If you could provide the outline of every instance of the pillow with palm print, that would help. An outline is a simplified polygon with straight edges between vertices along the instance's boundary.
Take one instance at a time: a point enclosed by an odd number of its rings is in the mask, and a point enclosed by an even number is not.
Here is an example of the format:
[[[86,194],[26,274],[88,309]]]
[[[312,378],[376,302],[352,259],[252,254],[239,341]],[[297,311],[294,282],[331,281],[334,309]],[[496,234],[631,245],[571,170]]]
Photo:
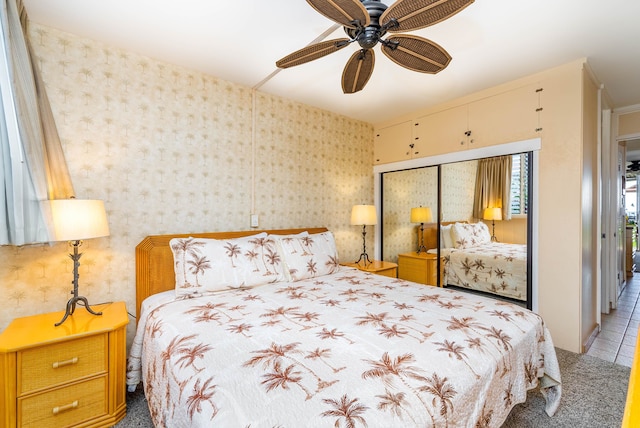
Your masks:
[[[173,253],[176,282],[175,290],[177,296],[195,296],[222,290],[244,287],[250,287],[278,281],[284,268],[277,250],[275,241],[265,233],[250,236],[230,239],[175,238],[170,241],[170,246]]]
[[[339,271],[339,262],[338,255],[333,234],[329,231],[302,237],[279,241],[282,256],[289,281],[298,281],[303,279],[317,277],[333,273]]]
[[[488,227],[482,222],[478,222],[476,223],[455,223],[453,226],[451,231],[453,240],[453,244],[455,248],[462,249],[469,248],[490,242],[491,238]]]
[[[276,242],[276,247],[278,251],[281,262],[284,260],[282,252],[282,248],[279,242],[282,241],[289,241],[295,238],[300,238],[309,236],[308,231],[304,231],[297,234],[280,235],[278,234],[269,234],[268,236]],[[283,261],[283,263],[278,264],[278,281],[290,281],[288,273]]]

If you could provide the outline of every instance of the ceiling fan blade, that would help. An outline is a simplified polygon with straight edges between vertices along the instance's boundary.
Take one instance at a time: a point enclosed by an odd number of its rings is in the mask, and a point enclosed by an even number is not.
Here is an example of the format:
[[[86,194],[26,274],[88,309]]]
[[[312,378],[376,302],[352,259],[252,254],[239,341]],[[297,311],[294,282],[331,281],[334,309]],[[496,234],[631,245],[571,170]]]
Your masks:
[[[459,12],[474,2],[474,0],[397,0],[381,15],[380,20],[383,26],[387,27],[387,31],[392,32],[400,32],[411,31],[426,27],[445,20]],[[393,21],[397,21],[397,26]]]
[[[350,28],[364,27],[368,26],[370,22],[370,18],[366,9],[359,0],[306,0],[316,11],[335,22]]]
[[[361,49],[353,54],[347,63],[343,71],[342,80],[342,89],[345,94],[355,93],[363,89],[372,74],[375,61],[374,52],[370,49]]]
[[[435,74],[446,68],[452,58],[442,47],[431,41],[418,36],[408,35],[400,35],[389,37],[382,45],[382,50],[384,54],[399,65],[414,71],[426,73]]]
[[[317,43],[307,46],[284,57],[276,62],[276,66],[280,68],[287,68],[303,64],[322,57],[337,51],[345,47],[349,44],[349,39],[345,38],[335,39]]]

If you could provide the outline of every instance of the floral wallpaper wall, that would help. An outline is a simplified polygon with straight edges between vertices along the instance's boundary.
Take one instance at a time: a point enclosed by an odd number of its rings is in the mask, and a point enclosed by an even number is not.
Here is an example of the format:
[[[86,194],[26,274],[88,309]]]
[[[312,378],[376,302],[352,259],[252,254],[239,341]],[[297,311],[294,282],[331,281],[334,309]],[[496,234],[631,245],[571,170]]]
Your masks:
[[[416,169],[386,173],[383,176],[384,199],[383,204],[383,256],[384,260],[397,263],[399,254],[418,250],[418,231],[419,225],[410,222],[411,208],[422,206],[431,208],[434,223],[437,219],[438,178],[436,166]]]
[[[361,245],[359,230],[348,223],[352,204],[373,202],[372,146],[373,130],[372,125],[264,93],[206,75],[32,23],[29,34],[42,72],[78,198],[104,199],[110,225],[110,237],[87,240],[81,248],[80,291],[91,303],[124,300],[131,314],[135,309],[134,248],[146,235],[157,234],[250,229],[250,213],[259,214],[261,229],[325,226],[335,233],[340,259],[356,259]],[[72,263],[66,242],[49,245],[0,248],[0,285],[6,302],[0,314],[0,330],[16,317],[64,309],[72,284]],[[136,322],[130,322],[130,334]]]
[[[478,161],[473,159],[471,161],[459,162],[443,165],[441,178],[443,184],[442,199],[442,221],[448,222],[459,221],[464,221],[473,222],[473,208]]]

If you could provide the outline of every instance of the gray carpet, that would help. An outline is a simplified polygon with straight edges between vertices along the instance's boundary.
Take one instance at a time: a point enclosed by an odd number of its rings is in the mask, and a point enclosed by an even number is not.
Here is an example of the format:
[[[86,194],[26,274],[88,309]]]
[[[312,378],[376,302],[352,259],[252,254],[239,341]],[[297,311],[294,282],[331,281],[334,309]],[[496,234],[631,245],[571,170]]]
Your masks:
[[[563,387],[561,404],[554,417],[548,417],[544,411],[544,400],[537,389],[530,391],[526,402],[515,406],[502,428],[609,428],[620,427],[622,420],[630,372],[630,368],[585,355],[581,355],[559,349],[556,349],[561,371]],[[144,395],[139,387],[137,391],[128,395],[127,416],[115,427],[120,428],[138,427],[143,428],[153,428]]]

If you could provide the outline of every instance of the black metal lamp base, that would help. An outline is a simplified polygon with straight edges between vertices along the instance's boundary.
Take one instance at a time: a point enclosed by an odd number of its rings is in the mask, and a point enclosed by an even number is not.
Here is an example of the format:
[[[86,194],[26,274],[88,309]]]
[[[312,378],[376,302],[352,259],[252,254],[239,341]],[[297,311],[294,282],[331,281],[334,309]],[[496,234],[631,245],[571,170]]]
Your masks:
[[[492,220],[492,231],[491,242],[499,242],[496,237],[495,234],[495,220]]]
[[[361,253],[359,258],[356,262],[356,264],[360,264],[360,261],[364,261],[364,265],[365,267],[372,263],[371,262],[367,253]]]
[[[73,260],[74,264],[73,279],[72,283],[74,287],[71,293],[74,296],[67,302],[66,311],[63,317],[55,326],[61,325],[68,317],[74,313],[77,304],[80,303],[86,308],[88,312],[94,315],[102,315],[102,312],[95,312],[90,306],[86,298],[78,295],[78,284],[79,274],[78,270],[80,265],[79,261],[82,253],[78,253],[78,249],[82,242],[78,240],[76,241],[70,241],[74,250],[73,254],[69,254],[69,257]]]
[[[427,252],[427,248],[424,244],[424,223],[420,223],[419,234],[419,240],[420,244],[416,253],[419,255],[422,251]]]
[[[354,263],[359,264],[362,259],[364,262],[364,267],[368,266],[371,262],[368,255],[366,251],[366,227],[367,226],[363,225],[362,232],[363,247],[363,251],[360,255],[358,260]]]
[[[102,315],[102,312],[95,312],[90,306],[87,299],[82,296],[73,296],[67,303],[66,307],[66,311],[63,317],[59,322],[54,325],[57,326],[61,325],[68,317],[74,313],[77,304],[82,303],[80,306],[84,306],[88,312],[94,315]]]

